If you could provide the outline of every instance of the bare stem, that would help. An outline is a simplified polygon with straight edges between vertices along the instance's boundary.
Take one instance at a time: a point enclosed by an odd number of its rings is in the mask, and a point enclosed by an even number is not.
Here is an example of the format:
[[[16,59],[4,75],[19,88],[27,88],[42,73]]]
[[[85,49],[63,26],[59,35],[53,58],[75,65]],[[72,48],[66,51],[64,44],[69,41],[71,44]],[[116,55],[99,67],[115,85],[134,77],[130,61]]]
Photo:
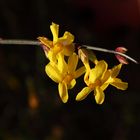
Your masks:
[[[24,40],[10,39],[3,39],[5,40],[1,39],[0,40],[0,44],[3,45],[30,45],[34,46],[34,45],[38,46],[42,44],[38,41],[34,40]],[[137,64],[139,63],[136,61],[136,60],[129,56],[125,54],[119,52],[113,51],[115,50],[110,50],[98,47],[90,46],[86,45],[82,45],[82,47],[84,47],[88,49],[97,51],[104,52],[108,53],[117,54],[126,58]]]
[[[136,60],[129,56],[123,53],[118,52],[113,50],[106,49],[98,47],[90,46],[86,45],[82,45],[82,47],[84,47],[88,49],[93,50],[104,52],[109,53],[116,54],[124,57],[137,64],[139,63],[136,61]]]
[[[6,40],[0,39],[0,44],[7,45],[37,45],[38,46],[42,44],[38,41],[32,40],[24,40],[10,39],[4,39]]]

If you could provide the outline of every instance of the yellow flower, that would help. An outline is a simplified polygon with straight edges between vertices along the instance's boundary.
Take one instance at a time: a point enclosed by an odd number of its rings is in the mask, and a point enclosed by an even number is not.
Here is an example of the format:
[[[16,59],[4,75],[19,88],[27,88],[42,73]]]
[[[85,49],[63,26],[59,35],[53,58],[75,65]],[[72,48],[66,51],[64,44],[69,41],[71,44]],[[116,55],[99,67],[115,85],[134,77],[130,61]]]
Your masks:
[[[120,64],[117,66],[116,66],[110,70],[107,70],[108,65],[107,64],[103,59],[102,61],[98,61],[95,66],[96,67],[89,70],[85,73],[84,80],[87,85],[87,87],[83,88],[81,92],[80,91],[76,97],[76,100],[79,101],[85,99],[90,92],[94,91],[94,93],[95,99],[97,104],[101,104],[103,103],[105,98],[104,91],[108,86],[110,84],[114,86],[119,89],[124,90],[128,87],[128,84],[126,82],[122,82],[121,79],[116,78],[119,73],[121,68],[121,64]]]
[[[104,96],[103,89],[100,87],[104,84],[103,81],[106,81],[106,77],[104,76],[107,70],[107,64],[106,62],[102,60],[103,61],[99,61],[95,66],[95,68],[93,68],[87,71],[84,77],[85,82],[87,85],[87,87],[83,88],[81,92],[80,91],[76,97],[76,100],[79,101],[85,99],[90,92],[93,91],[94,91],[95,99],[98,104],[102,104],[104,100]]]
[[[64,55],[60,54],[58,56],[58,61],[56,65],[54,65],[50,62],[51,63],[47,64],[45,70],[47,74],[51,79],[57,83],[58,83],[58,86],[59,94],[63,102],[66,103],[68,99],[68,89],[70,89],[74,87],[76,83],[76,80],[75,79],[79,77],[85,72],[85,68],[84,66],[76,70],[76,69],[78,62],[78,55],[77,57],[76,53],[74,53],[70,56],[69,56],[67,64],[66,61],[64,59]]]
[[[58,25],[54,23],[52,23],[52,25],[50,27],[53,37],[53,41],[51,41],[45,37],[38,37],[39,41],[43,44],[41,45],[45,45],[43,46],[48,48],[46,49],[44,49],[46,55],[49,59],[51,61],[56,62],[56,58],[58,57],[56,57],[58,53],[63,53],[63,55],[70,56],[74,51],[74,47],[73,40],[74,42],[74,37],[71,33],[66,31],[63,36],[59,38],[58,36],[59,34],[59,25]]]

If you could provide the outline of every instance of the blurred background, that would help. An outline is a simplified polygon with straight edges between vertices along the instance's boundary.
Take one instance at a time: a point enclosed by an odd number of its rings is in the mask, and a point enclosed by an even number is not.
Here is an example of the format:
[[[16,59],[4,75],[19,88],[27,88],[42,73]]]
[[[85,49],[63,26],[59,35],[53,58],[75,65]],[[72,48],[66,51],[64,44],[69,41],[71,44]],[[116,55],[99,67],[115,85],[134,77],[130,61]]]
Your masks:
[[[123,81],[127,81],[129,83],[129,87],[127,91],[120,91],[110,86],[105,92],[106,98],[103,105],[97,105],[92,94],[90,94],[83,102],[76,102],[75,99],[76,94],[81,90],[84,85],[85,84],[81,82],[83,77],[77,80],[77,84],[75,88],[68,93],[70,97],[68,103],[64,104],[61,101],[58,94],[57,84],[51,81],[45,73],[44,68],[48,61],[45,57],[43,50],[38,46],[4,45],[0,45],[0,140],[71,140],[75,139],[86,140],[98,140],[102,139],[113,140],[125,140],[140,139],[139,133],[140,131],[140,112],[138,108],[140,107],[140,87],[139,83],[140,73],[140,66],[132,63],[123,67],[120,74]],[[128,54],[139,61],[140,57],[140,4],[139,0],[88,0],[84,1],[78,0],[6,0],[0,0],[0,38],[7,39],[31,39],[35,40],[39,36],[45,36],[52,39],[52,36],[49,27],[52,21],[60,25],[60,36],[62,36],[65,31],[69,31],[75,35],[75,42],[90,45],[97,46],[109,49],[114,49],[119,46],[125,46],[128,50]],[[114,55],[96,52],[97,58],[106,60],[109,64],[110,67],[119,64]]]

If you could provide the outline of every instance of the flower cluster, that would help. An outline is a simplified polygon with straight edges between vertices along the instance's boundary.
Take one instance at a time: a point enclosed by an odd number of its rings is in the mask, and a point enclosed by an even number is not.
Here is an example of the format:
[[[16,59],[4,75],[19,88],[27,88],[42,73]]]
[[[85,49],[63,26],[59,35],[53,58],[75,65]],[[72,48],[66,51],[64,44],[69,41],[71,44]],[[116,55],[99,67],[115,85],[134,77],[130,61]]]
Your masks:
[[[108,69],[108,63],[103,60],[98,61],[94,53],[84,48],[79,48],[78,51],[78,55],[76,52],[76,47],[74,42],[74,37],[71,33],[66,31],[62,37],[59,37],[59,25],[53,23],[50,27],[53,37],[53,41],[50,40],[45,37],[38,37],[38,39],[41,43],[43,47],[46,56],[49,60],[50,62],[46,65],[45,70],[47,74],[54,82],[58,83],[58,89],[60,97],[65,104],[68,100],[68,90],[73,88],[75,86],[77,78],[84,74],[84,81],[86,85],[81,91],[77,94],[76,99],[78,101],[85,99],[90,92],[95,91],[93,92],[97,104],[102,104],[105,98],[104,91],[109,85],[112,85],[117,88],[122,90],[126,90],[128,86],[128,83],[120,81],[122,80],[116,77],[118,76],[118,75],[122,66],[122,64],[120,64],[116,66],[111,69]],[[78,61],[81,60],[84,66],[78,67]],[[92,69],[90,63],[94,63],[94,67]]]

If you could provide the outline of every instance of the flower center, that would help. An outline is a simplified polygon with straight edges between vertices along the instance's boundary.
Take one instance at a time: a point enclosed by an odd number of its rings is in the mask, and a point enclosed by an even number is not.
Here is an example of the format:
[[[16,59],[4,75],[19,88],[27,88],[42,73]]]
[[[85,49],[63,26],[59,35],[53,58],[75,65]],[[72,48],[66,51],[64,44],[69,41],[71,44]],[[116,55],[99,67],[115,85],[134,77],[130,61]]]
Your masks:
[[[97,86],[101,86],[102,84],[101,80],[99,78],[98,81],[97,79],[95,83],[91,83],[89,84],[89,88],[93,89]]]
[[[61,51],[63,47],[61,43],[58,43],[54,45],[53,50],[56,54],[60,52]]]
[[[64,83],[69,84],[73,79],[73,78],[72,74],[67,74],[63,80],[63,82],[66,82]]]

